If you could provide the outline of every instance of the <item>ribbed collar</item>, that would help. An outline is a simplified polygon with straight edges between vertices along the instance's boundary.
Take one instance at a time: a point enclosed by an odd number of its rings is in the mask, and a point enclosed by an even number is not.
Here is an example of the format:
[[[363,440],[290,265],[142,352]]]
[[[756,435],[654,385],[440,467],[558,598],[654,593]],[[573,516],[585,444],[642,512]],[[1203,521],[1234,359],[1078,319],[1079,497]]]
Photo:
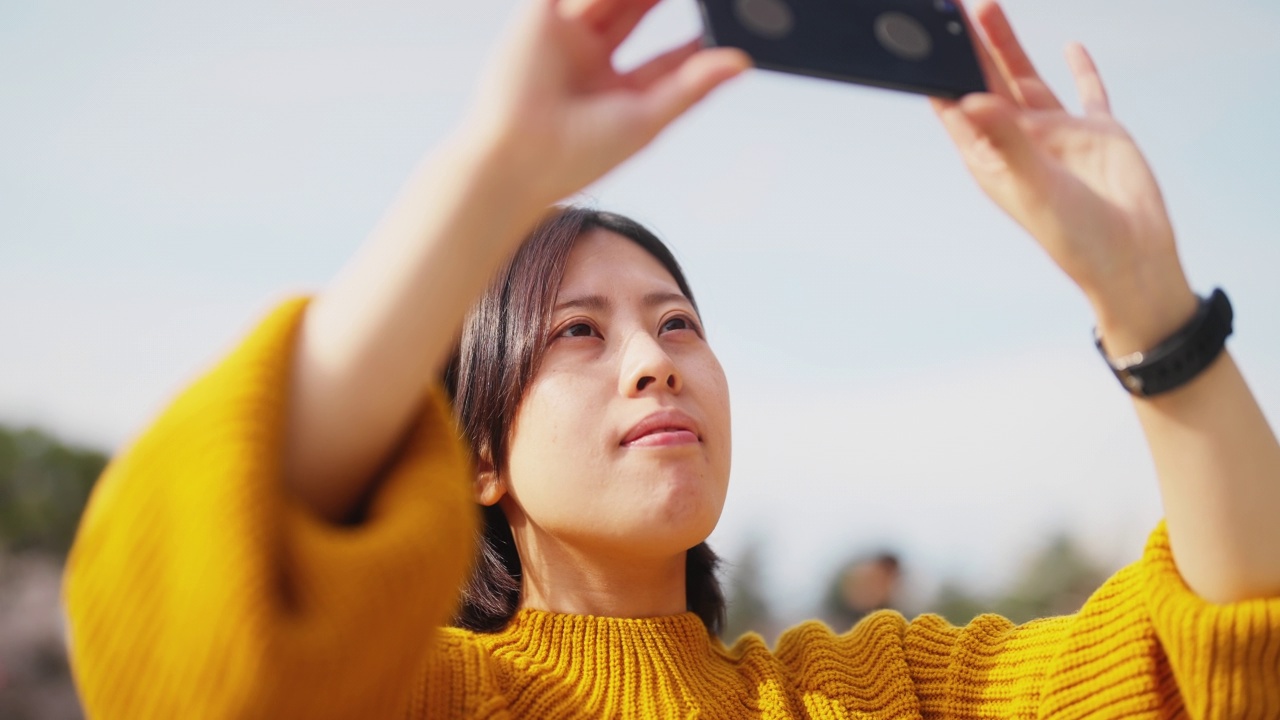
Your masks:
[[[504,631],[473,636],[486,646],[493,660],[505,668],[505,693],[511,703],[529,717],[589,716],[594,717],[686,717],[695,714],[707,718],[743,716],[756,694],[755,683],[738,674],[740,662],[731,658],[719,640],[710,635],[700,618],[692,612],[653,618],[627,619],[521,610]]]
[[[518,612],[506,629],[493,638],[495,652],[516,652],[536,662],[566,660],[572,656],[586,668],[601,662],[607,665],[629,660],[687,670],[705,662],[711,652],[712,638],[699,617],[691,612],[651,618],[619,618],[557,613],[525,608]]]

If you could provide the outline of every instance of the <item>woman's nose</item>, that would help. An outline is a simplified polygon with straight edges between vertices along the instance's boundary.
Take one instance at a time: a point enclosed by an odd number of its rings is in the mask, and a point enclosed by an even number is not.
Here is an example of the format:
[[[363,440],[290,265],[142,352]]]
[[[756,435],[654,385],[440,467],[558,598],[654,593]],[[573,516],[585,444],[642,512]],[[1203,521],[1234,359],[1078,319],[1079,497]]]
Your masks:
[[[679,393],[682,388],[682,380],[673,360],[656,339],[644,333],[637,333],[629,340],[624,353],[623,368],[620,378],[620,391],[625,395],[634,396],[647,391],[653,391],[665,388],[672,393]]]

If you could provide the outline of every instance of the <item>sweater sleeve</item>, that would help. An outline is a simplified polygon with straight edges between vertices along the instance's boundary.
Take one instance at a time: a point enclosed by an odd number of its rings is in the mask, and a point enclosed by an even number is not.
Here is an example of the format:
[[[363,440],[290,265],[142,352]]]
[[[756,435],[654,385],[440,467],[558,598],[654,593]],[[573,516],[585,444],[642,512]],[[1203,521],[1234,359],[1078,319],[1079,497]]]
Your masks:
[[[998,616],[981,616],[963,628],[953,627],[937,616],[923,616],[910,624],[904,640],[909,666],[925,718],[1017,717],[1021,718],[1178,717],[1183,710],[1192,718],[1280,718],[1280,597],[1215,606],[1189,591],[1176,569],[1163,522],[1151,535],[1142,560],[1118,572],[1093,595],[1076,615],[1038,620],[1018,627]]]
[[[64,583],[73,672],[89,718],[170,718],[389,717],[402,713],[436,627],[448,621],[470,561],[477,519],[468,488],[468,462],[439,391],[427,392],[419,418],[381,474],[360,523],[342,527],[323,521],[285,493],[281,475],[285,412],[294,340],[307,301],[298,298],[277,308],[229,355],[180,395],[128,449],[112,461],[95,487],[69,558]]]

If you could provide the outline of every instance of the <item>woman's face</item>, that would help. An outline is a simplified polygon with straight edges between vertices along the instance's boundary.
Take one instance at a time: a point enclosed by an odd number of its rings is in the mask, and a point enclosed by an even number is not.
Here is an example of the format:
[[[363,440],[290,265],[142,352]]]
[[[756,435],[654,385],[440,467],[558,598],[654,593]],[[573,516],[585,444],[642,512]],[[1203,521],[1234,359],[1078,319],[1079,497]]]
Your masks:
[[[726,375],[706,341],[699,318],[664,265],[637,244],[610,231],[597,229],[584,234],[572,249],[553,312],[551,338],[542,363],[518,410],[503,479],[507,495],[502,504],[515,529],[528,528],[575,547],[628,555],[676,554],[706,539],[716,524],[724,503],[730,467],[730,416]]]

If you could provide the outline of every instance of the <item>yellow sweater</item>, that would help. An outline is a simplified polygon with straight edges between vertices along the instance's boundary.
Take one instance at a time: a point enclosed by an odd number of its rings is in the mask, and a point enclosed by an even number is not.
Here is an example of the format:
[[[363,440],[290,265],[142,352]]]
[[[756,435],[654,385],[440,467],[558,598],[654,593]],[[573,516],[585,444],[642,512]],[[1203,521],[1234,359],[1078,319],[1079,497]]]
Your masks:
[[[521,611],[506,630],[490,635],[445,628],[472,552],[478,518],[468,494],[468,463],[442,402],[433,394],[370,498],[366,517],[356,527],[332,527],[311,515],[281,492],[280,469],[285,397],[293,338],[305,301],[279,307],[238,349],[185,392],[107,471],[94,492],[69,562],[65,585],[75,677],[90,718],[554,718],[558,717],[977,718],[1177,717],[1280,718],[1280,599],[1214,606],[1191,594],[1177,574],[1163,529],[1155,531],[1141,561],[1115,574],[1076,615],[1018,625],[986,615],[959,629],[930,614],[909,622],[895,612],[876,613],[842,634],[811,621],[786,632],[772,651],[753,633],[724,646],[691,614],[649,619],[615,619]]]

